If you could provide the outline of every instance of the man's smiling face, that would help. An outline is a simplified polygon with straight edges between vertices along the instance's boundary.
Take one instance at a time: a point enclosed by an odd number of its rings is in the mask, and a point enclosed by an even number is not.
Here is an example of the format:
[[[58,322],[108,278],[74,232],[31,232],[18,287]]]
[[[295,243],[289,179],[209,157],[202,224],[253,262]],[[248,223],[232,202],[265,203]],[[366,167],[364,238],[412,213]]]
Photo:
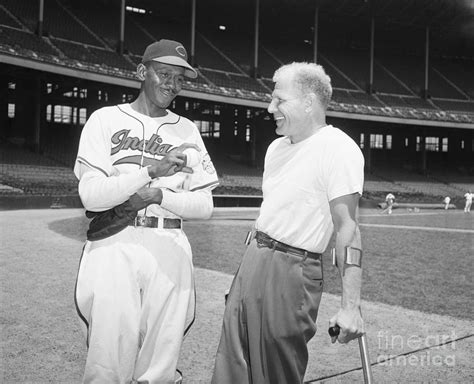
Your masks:
[[[268,112],[272,114],[276,123],[276,134],[281,135],[292,136],[298,133],[304,123],[305,115],[303,99],[301,92],[293,83],[291,77],[287,76],[288,77],[283,77],[276,82],[272,95],[272,99],[268,107]]]
[[[146,64],[146,71],[144,85],[146,95],[149,101],[157,107],[159,108],[166,109],[171,103],[181,90],[184,82],[184,68],[177,66],[156,62],[153,61]]]

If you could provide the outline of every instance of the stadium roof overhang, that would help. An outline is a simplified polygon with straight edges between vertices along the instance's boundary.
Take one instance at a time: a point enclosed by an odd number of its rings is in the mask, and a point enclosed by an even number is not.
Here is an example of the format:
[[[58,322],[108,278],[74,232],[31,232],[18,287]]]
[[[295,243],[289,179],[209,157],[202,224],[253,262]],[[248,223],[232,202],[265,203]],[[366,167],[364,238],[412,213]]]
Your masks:
[[[97,82],[136,89],[140,89],[140,82],[131,78],[124,78],[115,76],[108,74],[88,71],[62,65],[58,65],[47,63],[18,56],[14,56],[0,53],[0,63],[31,69],[37,71]],[[400,124],[450,128],[474,129],[474,124],[470,123],[454,122],[450,122],[382,116],[370,115],[329,110],[327,113],[328,116],[348,119]],[[188,89],[184,89],[180,92],[180,96],[203,100],[212,102],[229,104],[246,107],[267,109],[268,102],[264,101],[242,99],[210,93],[199,92]]]

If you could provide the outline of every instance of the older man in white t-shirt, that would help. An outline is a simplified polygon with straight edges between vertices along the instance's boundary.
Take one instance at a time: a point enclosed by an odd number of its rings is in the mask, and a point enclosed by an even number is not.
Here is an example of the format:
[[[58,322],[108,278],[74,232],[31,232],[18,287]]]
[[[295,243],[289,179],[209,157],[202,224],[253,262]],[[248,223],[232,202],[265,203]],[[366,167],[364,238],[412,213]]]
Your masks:
[[[360,308],[361,266],[361,240],[356,216],[359,198],[362,193],[364,160],[361,151],[355,142],[339,129],[327,124],[325,116],[332,92],[330,80],[320,65],[305,63],[293,63],[280,68],[274,75],[275,86],[268,110],[273,115],[277,125],[276,133],[282,136],[274,141],[267,150],[263,180],[263,201],[251,240],[231,287],[227,301],[221,337],[216,358],[212,384],[249,383],[302,383],[308,360],[307,342],[315,335],[317,313],[323,289],[322,254],[327,247],[334,229],[336,233],[335,252],[342,282],[342,294],[341,307],[329,322],[329,326],[340,326],[340,334],[332,339],[344,343],[361,335],[364,331]]]

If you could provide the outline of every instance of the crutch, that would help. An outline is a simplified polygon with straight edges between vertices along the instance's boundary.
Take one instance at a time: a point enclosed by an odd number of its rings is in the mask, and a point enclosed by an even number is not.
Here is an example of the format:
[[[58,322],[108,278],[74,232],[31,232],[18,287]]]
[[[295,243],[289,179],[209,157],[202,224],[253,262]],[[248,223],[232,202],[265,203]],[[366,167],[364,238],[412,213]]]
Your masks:
[[[373,384],[373,379],[369,355],[368,350],[366,335],[362,334],[358,339],[359,345],[361,362],[364,376],[364,380],[365,384]],[[337,324],[334,326],[329,328],[328,332],[331,337],[337,337],[340,332],[340,328]]]

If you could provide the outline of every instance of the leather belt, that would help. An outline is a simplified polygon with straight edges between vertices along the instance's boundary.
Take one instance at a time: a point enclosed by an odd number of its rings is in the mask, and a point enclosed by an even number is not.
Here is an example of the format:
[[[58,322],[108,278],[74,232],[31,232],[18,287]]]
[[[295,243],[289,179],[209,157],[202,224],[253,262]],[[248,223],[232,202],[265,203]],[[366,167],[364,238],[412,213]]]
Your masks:
[[[175,218],[166,218],[150,216],[138,216],[129,224],[130,226],[141,227],[155,228],[170,229],[180,229],[182,226],[182,220]]]
[[[310,252],[300,248],[294,247],[278,241],[272,238],[266,234],[256,230],[255,237],[258,245],[273,249],[281,252],[288,253],[303,257],[304,259],[308,257],[312,259],[319,260],[321,259],[321,254],[319,253]]]

